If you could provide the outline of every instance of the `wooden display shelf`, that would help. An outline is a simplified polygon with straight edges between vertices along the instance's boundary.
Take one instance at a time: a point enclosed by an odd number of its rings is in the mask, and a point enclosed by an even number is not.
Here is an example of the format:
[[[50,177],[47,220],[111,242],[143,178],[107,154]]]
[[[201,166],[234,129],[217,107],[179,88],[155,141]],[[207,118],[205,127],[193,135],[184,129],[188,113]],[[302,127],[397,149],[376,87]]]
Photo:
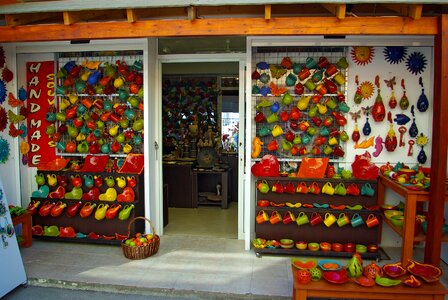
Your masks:
[[[347,252],[325,251],[321,251],[301,250],[294,248],[289,249],[277,248],[254,248],[254,251],[257,257],[261,257],[262,254],[280,254],[284,255],[307,256],[327,257],[331,256],[332,257],[349,258],[353,256],[355,252]],[[364,259],[380,260],[381,256],[381,251],[373,253],[365,252],[367,253],[360,253],[361,257]]]
[[[87,237],[85,238],[70,238],[58,237],[42,236],[38,236],[34,235],[33,238],[46,241],[68,242],[79,243],[100,244],[113,245],[121,245],[121,241],[116,239],[108,240],[100,238],[101,239],[92,239]]]
[[[430,201],[429,196],[429,192],[425,191],[416,191],[410,190],[386,177],[380,174],[378,181],[378,205],[383,205],[385,201],[385,192],[387,187],[399,195],[404,198],[405,202],[403,230],[401,230],[392,224],[385,218],[387,224],[402,237],[401,263],[406,266],[409,259],[412,259],[413,255],[413,249],[414,241],[422,241],[426,240],[419,235],[415,238],[415,221],[417,210],[417,202],[426,202]],[[447,194],[445,194],[445,201],[447,201]]]
[[[403,235],[403,228],[400,228],[396,226],[388,219],[383,215],[384,218],[383,219],[389,226],[392,229],[398,234],[402,237]],[[422,232],[418,232],[420,233],[414,234],[414,242],[420,243],[421,242],[425,242],[426,239],[426,235]],[[446,235],[444,235],[442,239],[443,242],[448,242],[448,236]]]
[[[30,214],[28,213],[21,214],[23,215],[13,217],[12,220],[14,226],[21,224],[22,226],[22,236],[23,240],[20,244],[21,246],[26,247],[31,247],[32,245],[32,218]]]

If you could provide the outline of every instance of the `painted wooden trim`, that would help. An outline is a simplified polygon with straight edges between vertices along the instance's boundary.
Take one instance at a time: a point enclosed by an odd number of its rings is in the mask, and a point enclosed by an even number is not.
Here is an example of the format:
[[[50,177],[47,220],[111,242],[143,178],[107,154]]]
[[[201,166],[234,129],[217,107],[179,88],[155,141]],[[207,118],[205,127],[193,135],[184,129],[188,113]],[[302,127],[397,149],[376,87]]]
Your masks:
[[[419,19],[422,17],[423,5],[421,4],[410,4],[409,7],[408,16],[414,19]]]
[[[448,14],[440,16],[440,34],[436,36],[434,50],[434,97],[432,138],[430,139],[432,143],[431,166],[431,187],[429,191],[430,200],[428,210],[428,230],[426,235],[425,262],[439,267],[440,261],[441,247],[444,218],[445,191],[446,187],[445,181],[446,175],[448,131],[448,101],[446,101],[448,95]]]
[[[188,20],[192,21],[196,19],[197,19],[197,8],[194,6],[189,6],[187,10],[187,12]]]
[[[158,37],[185,36],[251,35],[255,36],[272,35],[284,36],[293,35],[432,35],[438,34],[437,17],[426,17],[416,20],[404,17],[367,17],[359,18],[351,17],[340,20],[333,17],[316,17],[310,18],[292,17],[288,18],[274,18],[267,22],[261,18],[221,19],[197,19],[193,22],[186,20],[144,20],[131,23],[126,21],[114,22],[100,22],[76,23],[69,26],[58,24],[37,25],[33,26],[0,27],[0,42],[43,41],[93,39]]]
[[[346,4],[332,4],[324,3],[326,4],[321,4],[323,7],[339,19],[344,19],[346,15]]]

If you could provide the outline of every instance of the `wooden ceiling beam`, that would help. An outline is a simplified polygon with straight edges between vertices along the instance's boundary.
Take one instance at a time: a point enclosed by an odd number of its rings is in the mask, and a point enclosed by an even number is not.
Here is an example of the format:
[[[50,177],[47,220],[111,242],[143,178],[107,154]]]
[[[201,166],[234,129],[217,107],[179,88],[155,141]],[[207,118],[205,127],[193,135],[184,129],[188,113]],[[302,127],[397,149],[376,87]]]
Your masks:
[[[394,12],[399,14],[401,16],[407,16],[412,18],[416,20],[422,18],[423,4],[387,4],[383,3],[380,5]]]
[[[424,17],[418,20],[401,17],[367,17],[338,19],[333,17],[286,17],[284,18],[274,18],[267,22],[262,18],[201,19],[197,19],[193,22],[186,20],[141,20],[130,24],[127,20],[108,22],[106,27],[102,22],[75,23],[70,26],[59,24],[52,24],[14,27],[0,26],[0,42],[50,41],[63,40],[101,39],[116,38],[133,38],[183,36],[252,35],[256,36],[273,35],[283,36],[294,35],[434,35],[438,33],[438,17]]]
[[[33,14],[19,14],[5,15],[5,21],[7,26],[16,26],[32,24],[39,21],[43,21],[56,18],[60,16],[60,13],[54,12],[47,12],[49,13]]]
[[[197,19],[197,8],[194,6],[190,6],[187,8],[187,12],[188,20],[192,21],[196,19]]]
[[[322,6],[323,7],[339,19],[344,19],[346,15],[346,4],[331,4],[325,3],[327,4],[321,4]]]
[[[65,26],[66,25],[70,25],[84,21],[95,20],[104,16],[111,16],[109,11],[103,10],[97,10],[93,11],[75,11],[77,12],[71,11],[67,11],[63,12],[63,17]],[[118,11],[114,11],[116,16],[117,12]]]

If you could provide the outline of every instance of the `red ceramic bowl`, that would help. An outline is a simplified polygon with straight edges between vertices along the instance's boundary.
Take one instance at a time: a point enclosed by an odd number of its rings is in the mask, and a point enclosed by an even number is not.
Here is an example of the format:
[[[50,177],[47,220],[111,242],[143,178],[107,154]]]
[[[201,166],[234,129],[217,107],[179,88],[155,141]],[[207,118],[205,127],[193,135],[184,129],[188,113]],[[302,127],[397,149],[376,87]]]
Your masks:
[[[333,243],[332,246],[332,250],[336,252],[342,252],[344,250],[344,246],[342,244],[338,243]]]
[[[354,252],[355,250],[355,244],[353,243],[348,243],[344,245],[344,251],[347,252]]]
[[[378,249],[378,245],[374,244],[371,244],[367,245],[367,252],[372,253],[374,253],[378,252],[379,248]]]
[[[332,245],[330,243],[326,242],[321,242],[320,245],[320,250],[323,251],[330,251],[332,249]]]
[[[258,202],[257,200],[257,205],[261,207],[265,207],[269,206],[269,201],[267,200],[259,200]]]

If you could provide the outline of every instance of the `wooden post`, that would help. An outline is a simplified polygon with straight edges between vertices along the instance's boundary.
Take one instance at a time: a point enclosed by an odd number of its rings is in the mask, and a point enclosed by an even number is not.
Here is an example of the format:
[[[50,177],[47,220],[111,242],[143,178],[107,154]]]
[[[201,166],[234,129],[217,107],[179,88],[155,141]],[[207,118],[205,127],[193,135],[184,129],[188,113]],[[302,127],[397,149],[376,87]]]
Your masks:
[[[436,266],[440,265],[441,244],[444,220],[445,184],[447,159],[448,107],[448,14],[443,14],[439,19],[439,34],[435,36],[434,57],[434,97],[432,139],[431,172],[430,176],[431,180],[430,194],[430,198],[428,210],[428,227],[426,239],[425,256],[425,262]]]

